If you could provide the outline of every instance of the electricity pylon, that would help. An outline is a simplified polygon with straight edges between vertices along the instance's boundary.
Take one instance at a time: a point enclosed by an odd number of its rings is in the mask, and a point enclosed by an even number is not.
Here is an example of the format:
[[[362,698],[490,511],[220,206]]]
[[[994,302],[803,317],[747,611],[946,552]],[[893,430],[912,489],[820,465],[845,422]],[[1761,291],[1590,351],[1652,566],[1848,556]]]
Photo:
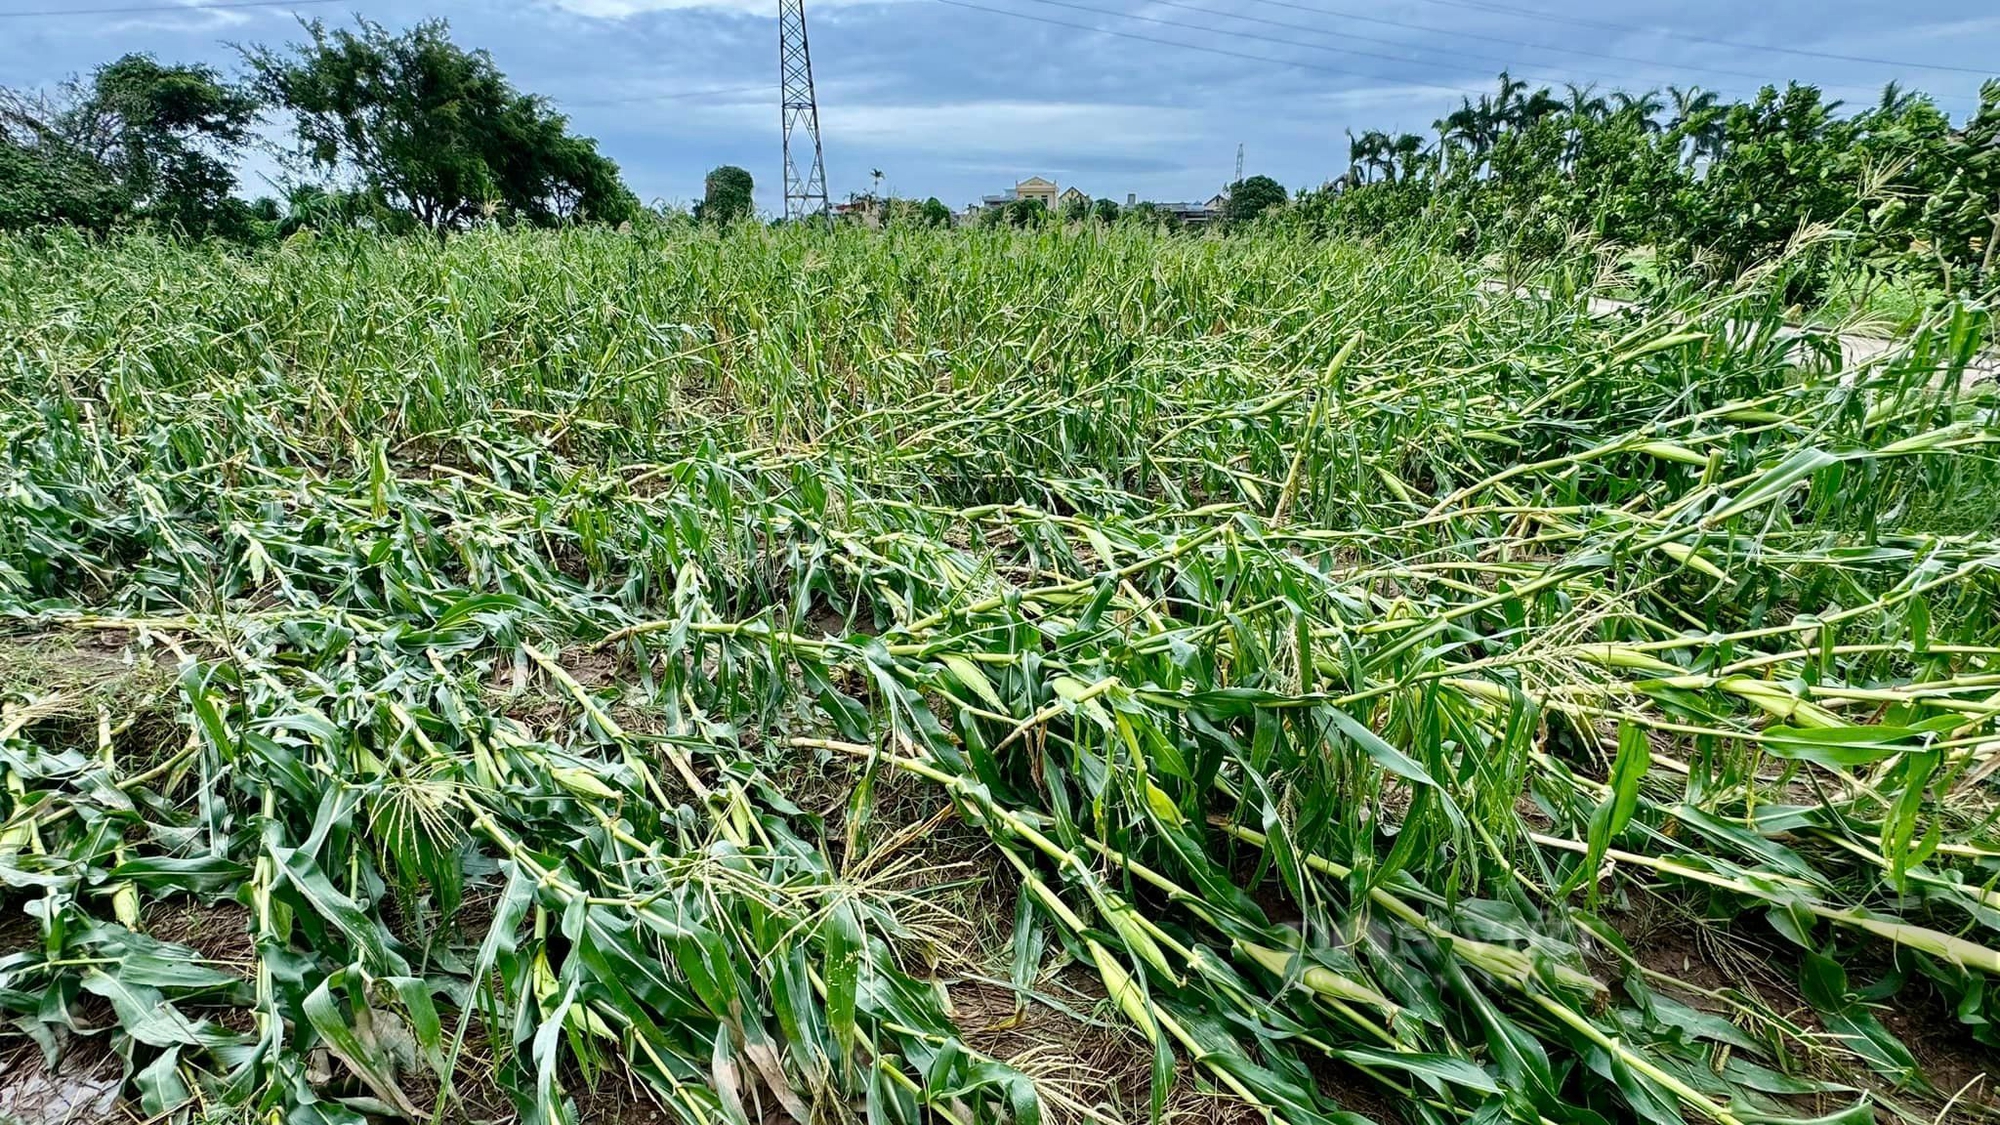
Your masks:
[[[779,0],[779,32],[784,171],[785,213],[788,220],[797,221],[809,218],[830,219],[817,108],[805,21],[804,0]],[[802,175],[800,165],[809,155],[810,165]],[[795,155],[795,133],[798,147]]]

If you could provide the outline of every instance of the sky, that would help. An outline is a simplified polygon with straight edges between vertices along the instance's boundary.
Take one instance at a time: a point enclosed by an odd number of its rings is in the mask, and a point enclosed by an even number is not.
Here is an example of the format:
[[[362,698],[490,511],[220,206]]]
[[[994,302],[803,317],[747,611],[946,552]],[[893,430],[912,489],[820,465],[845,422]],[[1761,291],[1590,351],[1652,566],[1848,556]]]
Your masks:
[[[955,209],[1033,174],[1113,199],[1204,200],[1232,180],[1240,144],[1246,174],[1268,174],[1292,189],[1320,184],[1345,168],[1347,130],[1425,131],[1464,97],[1490,91],[1502,67],[1537,85],[1594,84],[1601,90],[1697,85],[1740,98],[1766,82],[1811,81],[1852,103],[1873,101],[1888,80],[1931,93],[1957,118],[1974,107],[1982,67],[2000,74],[2000,15],[1989,0],[1702,0],[1665,4],[1622,0],[806,0],[829,190],[836,201],[875,186],[900,196],[941,198]],[[699,197],[706,170],[730,162],[752,171],[761,210],[782,212],[775,0],[340,0],[225,9],[191,7],[202,0],[0,0],[0,87],[46,87],[128,52],[240,70],[235,44],[294,41],[300,16],[341,23],[360,15],[394,28],[441,16],[461,45],[486,49],[517,87],[548,97],[615,162],[642,200],[685,205]],[[242,194],[261,194],[282,171],[273,157],[248,158]]]

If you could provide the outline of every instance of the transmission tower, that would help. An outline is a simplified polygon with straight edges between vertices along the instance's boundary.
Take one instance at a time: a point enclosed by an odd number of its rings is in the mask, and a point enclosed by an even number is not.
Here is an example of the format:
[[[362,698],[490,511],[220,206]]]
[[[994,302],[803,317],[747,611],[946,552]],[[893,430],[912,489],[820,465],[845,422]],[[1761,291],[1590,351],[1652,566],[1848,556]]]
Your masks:
[[[779,35],[784,168],[785,211],[787,220],[830,219],[817,110],[805,19],[804,0],[779,0]],[[800,163],[809,158],[809,169],[801,175]]]
[[[1239,142],[1236,158],[1235,171],[1235,177],[1232,183],[1238,183],[1242,182],[1244,174],[1244,147],[1243,143]]]

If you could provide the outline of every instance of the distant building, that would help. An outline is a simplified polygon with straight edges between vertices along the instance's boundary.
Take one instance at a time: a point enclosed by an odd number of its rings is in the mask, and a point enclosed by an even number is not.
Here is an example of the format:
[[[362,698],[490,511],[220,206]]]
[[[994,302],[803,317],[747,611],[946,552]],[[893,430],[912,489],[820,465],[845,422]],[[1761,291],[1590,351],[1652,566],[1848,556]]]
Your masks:
[[[1019,182],[1007,192],[986,195],[955,216],[955,222],[964,225],[976,222],[983,213],[1001,210],[1020,199],[1037,199],[1049,210],[1058,213],[1075,201],[1089,206],[1093,198],[1074,186],[1059,191],[1056,183],[1039,176],[1032,176]],[[1220,219],[1227,201],[1227,194],[1219,193],[1205,201],[1159,202],[1149,204],[1158,213],[1171,215],[1184,226],[1203,226]],[[1125,208],[1129,210],[1139,203],[1136,193],[1127,193]]]
[[[1218,195],[1207,201],[1197,202],[1157,202],[1152,205],[1157,212],[1172,214],[1183,226],[1202,226],[1220,218],[1225,197]]]
[[[831,209],[836,220],[859,224],[871,228],[879,228],[882,224],[882,207],[872,197],[862,196],[832,205]]]
[[[1016,184],[1014,191],[1016,198],[1038,200],[1050,211],[1056,210],[1058,191],[1056,183],[1038,176],[1032,176]]]
[[[1032,176],[1018,182],[1012,189],[1004,193],[985,195],[977,206],[978,210],[998,210],[1018,200],[1029,199],[1039,200],[1047,210],[1054,211],[1058,206],[1058,187],[1056,183],[1038,176]]]

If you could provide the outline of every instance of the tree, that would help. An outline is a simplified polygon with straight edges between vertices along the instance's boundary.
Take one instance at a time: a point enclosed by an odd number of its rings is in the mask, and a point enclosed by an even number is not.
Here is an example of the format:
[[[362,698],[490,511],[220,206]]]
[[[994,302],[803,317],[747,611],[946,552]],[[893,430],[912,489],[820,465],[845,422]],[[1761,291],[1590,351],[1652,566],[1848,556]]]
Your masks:
[[[1678,139],[1685,152],[1685,158],[1690,165],[1719,155],[1725,134],[1724,113],[1719,107],[1718,94],[1695,87],[1682,88],[1670,85],[1668,90],[1672,100],[1672,114],[1667,125],[1668,132]]]
[[[1062,212],[1063,221],[1073,223],[1085,221],[1090,216],[1091,201],[1079,195],[1071,198],[1064,202]]]
[[[1224,221],[1234,226],[1251,222],[1267,211],[1284,205],[1288,197],[1285,188],[1269,176],[1257,175],[1238,181],[1230,186],[1223,212]]]
[[[1030,227],[1040,225],[1048,216],[1047,207],[1040,198],[1018,198],[1007,204],[1005,210],[1006,221],[1016,227]]]
[[[1461,99],[1459,108],[1435,122],[1439,149],[1435,165],[1403,136],[1349,131],[1348,171],[1292,206],[1298,224],[1316,232],[1370,235],[1385,231],[1418,233],[1463,252],[1533,256],[1573,255],[1579,235],[1613,244],[1650,247],[1661,265],[1726,274],[1785,257],[1782,284],[1793,301],[1839,286],[1866,304],[1868,293],[1886,281],[1898,281],[1901,301],[1990,292],[2000,271],[2000,79],[1982,87],[1979,107],[1958,125],[1933,100],[1891,84],[1861,112],[1845,115],[1812,86],[1767,87],[1749,100],[1733,103],[1695,87],[1599,95],[1588,87],[1568,86],[1565,97],[1534,91],[1503,73],[1497,95]],[[1836,231],[1839,238],[1800,240],[1800,231]]]
[[[1421,172],[1423,165],[1424,140],[1419,134],[1404,133],[1397,136],[1390,144],[1388,150],[1390,161],[1391,180],[1399,178],[1406,180],[1413,178]]]
[[[258,109],[254,98],[205,65],[163,65],[148,55],[129,54],[96,69],[88,82],[72,78],[52,98],[8,92],[0,107],[0,226],[59,220],[102,229],[126,217],[154,220],[192,236],[246,233],[253,218],[246,204],[231,195],[236,182],[227,160],[243,142]]]
[[[1120,207],[1114,199],[1107,197],[1095,200],[1092,206],[1093,215],[1097,221],[1107,224],[1116,222],[1120,216]]]
[[[754,181],[748,170],[732,165],[722,165],[710,171],[704,180],[704,198],[697,207],[696,218],[723,226],[751,215],[754,209]]]
[[[933,196],[926,199],[918,213],[919,222],[925,227],[941,229],[950,227],[952,218],[949,207]]]
[[[1614,112],[1619,115],[1630,115],[1646,133],[1660,132],[1662,126],[1656,116],[1665,106],[1657,91],[1649,90],[1635,96],[1622,91],[1613,93]]]
[[[6,106],[0,106],[0,229],[20,229],[47,224],[67,224],[100,231],[109,227],[128,213],[130,200],[101,166],[77,149],[38,130],[39,118],[17,115],[18,95],[9,95]]]
[[[1394,142],[1386,133],[1378,130],[1369,130],[1357,139],[1349,132],[1349,154],[1350,172],[1360,182],[1367,182],[1373,179],[1373,173],[1380,170],[1390,179],[1394,179]]]
[[[1507,69],[1499,73],[1497,97],[1489,104],[1482,95],[1482,105],[1489,120],[1502,125],[1513,125],[1518,123],[1517,111],[1522,93],[1528,86],[1527,81],[1512,79]]]
[[[507,217],[542,225],[583,217],[614,223],[633,217],[640,210],[613,163],[597,152],[594,140],[569,134],[566,119],[538,97],[517,92],[484,51],[467,51],[452,43],[444,20],[428,20],[394,36],[372,20],[357,19],[357,31],[329,30],[320,20],[305,23],[309,40],[279,51],[260,46],[242,50],[258,88],[270,102],[294,115],[299,160],[326,176],[353,174],[369,191],[440,235],[483,217]]]

